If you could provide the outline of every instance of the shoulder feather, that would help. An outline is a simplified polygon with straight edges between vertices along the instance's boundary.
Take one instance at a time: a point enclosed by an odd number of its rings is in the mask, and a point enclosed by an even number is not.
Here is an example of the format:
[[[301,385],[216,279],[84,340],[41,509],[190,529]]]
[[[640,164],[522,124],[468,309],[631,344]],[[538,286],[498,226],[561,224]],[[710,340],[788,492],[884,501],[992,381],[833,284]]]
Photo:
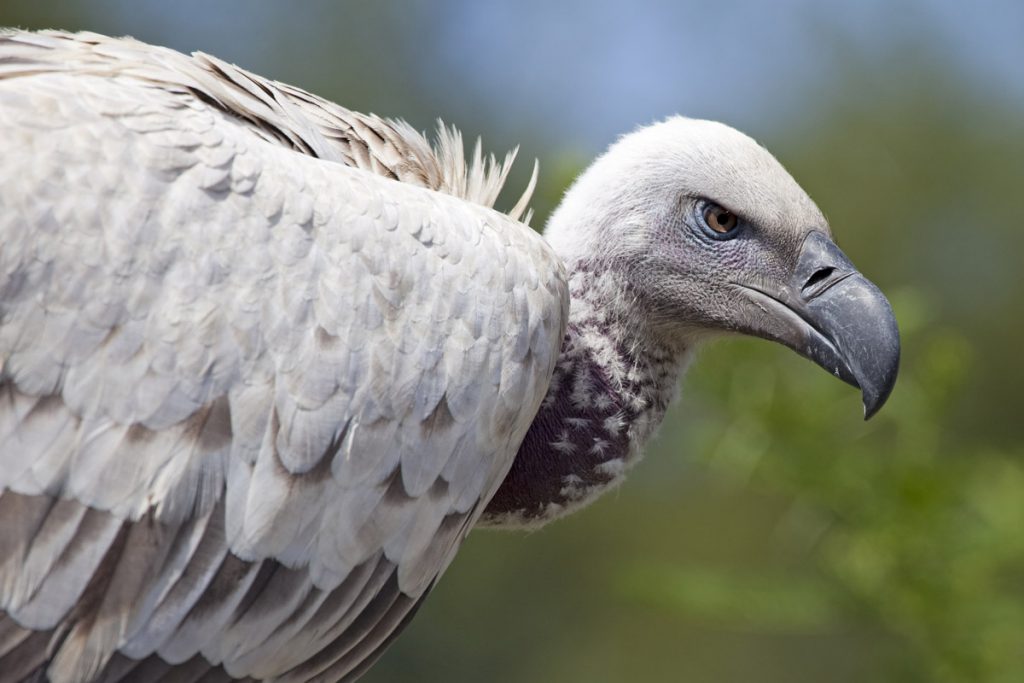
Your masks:
[[[494,205],[518,153],[515,148],[500,161],[492,154],[484,156],[478,139],[468,164],[460,131],[438,122],[435,145],[404,121],[355,112],[296,87],[265,78],[203,52],[186,55],[126,38],[110,38],[99,34],[52,31],[29,33],[11,31],[0,35],[0,78],[15,78],[50,70],[134,77],[172,87],[185,88],[246,122],[277,143],[307,154],[448,194],[489,208]],[[530,223],[528,204],[536,184],[537,164],[526,187],[508,214],[514,220]]]

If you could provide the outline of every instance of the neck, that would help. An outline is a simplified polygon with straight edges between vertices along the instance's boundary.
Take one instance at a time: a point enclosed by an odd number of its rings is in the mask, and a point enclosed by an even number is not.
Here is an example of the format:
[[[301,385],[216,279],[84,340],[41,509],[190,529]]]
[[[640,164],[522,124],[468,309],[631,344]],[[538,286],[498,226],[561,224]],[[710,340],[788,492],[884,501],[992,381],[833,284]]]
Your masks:
[[[660,341],[634,319],[636,307],[629,305],[628,289],[612,271],[599,272],[583,263],[570,268],[570,317],[559,359],[546,397],[519,450],[511,470],[487,508],[479,524],[486,526],[537,526],[583,506],[621,481],[627,469],[639,459],[642,444],[656,429],[677,390],[679,378],[691,354],[687,346]]]

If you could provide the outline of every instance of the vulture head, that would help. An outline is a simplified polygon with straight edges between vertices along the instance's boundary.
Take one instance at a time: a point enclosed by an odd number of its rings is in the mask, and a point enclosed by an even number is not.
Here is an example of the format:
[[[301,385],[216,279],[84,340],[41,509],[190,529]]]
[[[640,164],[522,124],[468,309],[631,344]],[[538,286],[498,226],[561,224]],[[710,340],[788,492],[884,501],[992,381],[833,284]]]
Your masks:
[[[895,383],[899,360],[899,335],[891,307],[879,289],[861,274],[835,244],[823,213],[775,158],[751,138],[721,123],[675,117],[624,136],[579,177],[550,221],[545,236],[568,265],[570,271],[616,273],[629,325],[668,346],[688,346],[722,333],[743,333],[782,343],[862,391],[865,417],[873,415],[887,399]]]

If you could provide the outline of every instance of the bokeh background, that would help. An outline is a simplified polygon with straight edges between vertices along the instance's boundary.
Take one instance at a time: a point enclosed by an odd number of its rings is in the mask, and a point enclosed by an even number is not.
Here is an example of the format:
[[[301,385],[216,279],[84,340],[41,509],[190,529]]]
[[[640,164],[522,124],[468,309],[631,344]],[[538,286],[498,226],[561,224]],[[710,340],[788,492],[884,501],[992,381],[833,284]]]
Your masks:
[[[358,109],[406,119],[426,130],[441,116],[498,153],[517,143],[525,160],[511,185],[522,186],[534,156],[542,163],[536,223],[541,224],[575,173],[619,134],[672,113],[720,119],[746,130],[772,149],[819,202],[846,252],[893,300],[904,336],[903,374],[888,406],[868,424],[861,421],[857,393],[784,349],[749,340],[726,341],[707,351],[684,383],[683,398],[627,484],[576,516],[532,533],[474,533],[416,620],[366,681],[526,682],[1024,681],[1024,448],[1020,393],[1024,378],[1024,2],[942,2],[777,0],[548,2],[541,0],[381,2],[215,0],[0,0],[0,25],[80,29],[126,35],[188,51],[201,49]]]

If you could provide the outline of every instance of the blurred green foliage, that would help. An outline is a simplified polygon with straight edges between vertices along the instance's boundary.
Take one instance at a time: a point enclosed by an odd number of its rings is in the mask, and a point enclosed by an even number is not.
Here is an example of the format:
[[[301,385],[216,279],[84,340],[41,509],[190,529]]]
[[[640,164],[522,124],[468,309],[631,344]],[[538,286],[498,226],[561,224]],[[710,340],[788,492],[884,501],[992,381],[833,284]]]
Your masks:
[[[937,681],[947,683],[1024,681],[1024,454],[1018,394],[1024,380],[1021,255],[1024,251],[1024,119],[1018,106],[975,86],[955,64],[943,63],[940,40],[923,36],[870,56],[835,47],[829,79],[798,118],[762,137],[823,208],[844,251],[892,297],[904,338],[901,378],[888,405],[868,424],[859,419],[856,392],[784,349],[751,340],[726,340],[703,353],[684,383],[682,398],[627,483],[583,512],[534,534],[474,533],[417,618],[365,680],[375,683],[409,680],[647,682]],[[213,12],[211,21],[139,19],[140,7],[160,18],[154,4],[65,2],[60,5],[0,0],[0,23],[103,30],[220,54],[279,78],[295,81],[354,108],[410,116],[417,125],[428,125],[442,98],[473,98],[456,87],[441,93],[424,92],[408,75],[432,38],[383,5],[350,3],[308,24],[295,17],[254,40],[230,27],[267,14],[270,5],[255,3],[251,16]],[[539,227],[591,153],[550,145],[558,134],[539,130],[522,140],[528,154],[544,140],[534,225]],[[469,134],[493,129],[485,120],[458,121]],[[500,150],[508,131],[488,135],[489,148]],[[522,164],[512,183],[520,188],[530,165]],[[311,31],[305,46],[283,39]],[[216,29],[236,38],[218,47]],[[258,52],[264,64],[234,56]]]
[[[715,408],[713,417],[703,421],[697,453],[726,478],[750,481],[792,498],[792,518],[779,526],[779,534],[813,544],[816,563],[831,585],[829,604],[873,620],[908,644],[905,656],[921,681],[1024,681],[1024,538],[1019,531],[1024,515],[1024,461],[1020,452],[998,450],[982,442],[960,444],[950,439],[943,418],[973,364],[964,337],[931,319],[921,299],[908,290],[894,296],[907,350],[898,393],[878,418],[864,428],[849,421],[849,399],[836,387],[771,358],[758,347],[713,358],[694,376],[691,387]]]

